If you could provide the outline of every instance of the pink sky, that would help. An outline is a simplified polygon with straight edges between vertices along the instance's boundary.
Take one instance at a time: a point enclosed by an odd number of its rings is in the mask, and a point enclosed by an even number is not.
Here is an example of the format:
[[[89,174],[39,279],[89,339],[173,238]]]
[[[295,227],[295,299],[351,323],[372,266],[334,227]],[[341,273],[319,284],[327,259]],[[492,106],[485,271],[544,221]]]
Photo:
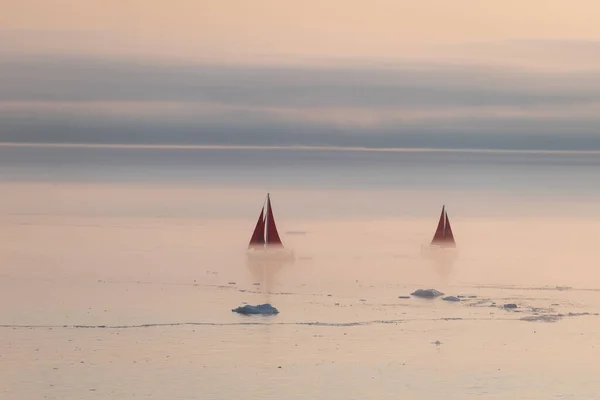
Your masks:
[[[396,58],[414,55],[431,55],[453,46],[476,43],[487,43],[518,39],[591,40],[600,37],[600,4],[593,0],[532,0],[528,1],[436,0],[411,1],[385,0],[359,1],[354,0],[302,1],[270,0],[160,0],[150,2],[146,0],[29,0],[13,1],[1,0],[0,34],[18,36],[22,42],[14,45],[30,49],[53,50],[58,49],[85,52],[115,53],[119,52],[187,57],[242,59],[282,55],[300,57]]]

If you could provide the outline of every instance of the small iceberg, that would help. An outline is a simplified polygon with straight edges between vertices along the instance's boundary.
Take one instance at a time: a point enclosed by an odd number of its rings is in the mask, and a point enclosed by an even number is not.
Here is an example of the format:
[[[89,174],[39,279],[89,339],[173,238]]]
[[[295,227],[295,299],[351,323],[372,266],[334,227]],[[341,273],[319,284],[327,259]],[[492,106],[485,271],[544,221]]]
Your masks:
[[[412,293],[411,294],[412,296],[424,298],[435,298],[443,295],[445,294],[434,289],[419,289]]]
[[[462,300],[458,297],[454,296],[447,296],[442,298],[442,300],[446,301],[455,302],[459,302]]]
[[[241,306],[231,310],[235,312],[246,315],[254,314],[265,315],[274,315],[280,313],[277,309],[269,304],[255,305],[257,306],[247,305]]]

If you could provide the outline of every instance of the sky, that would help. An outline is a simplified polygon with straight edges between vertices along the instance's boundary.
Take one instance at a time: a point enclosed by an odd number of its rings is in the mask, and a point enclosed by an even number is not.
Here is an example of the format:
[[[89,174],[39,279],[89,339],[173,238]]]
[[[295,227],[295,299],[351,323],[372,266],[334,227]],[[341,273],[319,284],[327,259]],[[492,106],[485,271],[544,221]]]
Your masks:
[[[134,143],[357,145],[379,147],[466,147],[600,149],[600,24],[600,3],[585,0],[563,1],[494,2],[478,0],[370,1],[317,1],[225,0],[221,1],[61,0],[0,0],[0,141]]]

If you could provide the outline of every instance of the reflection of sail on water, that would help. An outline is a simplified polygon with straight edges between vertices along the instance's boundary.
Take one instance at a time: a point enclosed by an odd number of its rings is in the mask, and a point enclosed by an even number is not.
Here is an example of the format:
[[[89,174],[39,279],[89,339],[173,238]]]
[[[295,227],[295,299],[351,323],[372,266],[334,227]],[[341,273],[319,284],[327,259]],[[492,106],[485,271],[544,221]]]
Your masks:
[[[448,284],[450,276],[454,268],[455,258],[450,255],[444,254],[436,254],[429,257],[429,262],[433,269],[440,279],[442,284]],[[445,252],[438,252],[441,253],[447,253]]]
[[[268,248],[283,248],[283,244],[278,233],[273,213],[269,194],[267,194],[267,199],[266,204],[261,211],[260,215],[249,243],[249,248],[255,248],[259,247]]]
[[[270,294],[274,291],[277,284],[277,277],[287,262],[280,260],[267,260],[256,258],[247,258],[246,265],[251,276],[253,282],[257,282],[260,283],[259,289],[265,296],[264,301],[268,303],[270,302]]]
[[[437,228],[434,235],[430,245],[445,247],[456,247],[456,245],[452,230],[448,216],[444,206],[443,205]]]

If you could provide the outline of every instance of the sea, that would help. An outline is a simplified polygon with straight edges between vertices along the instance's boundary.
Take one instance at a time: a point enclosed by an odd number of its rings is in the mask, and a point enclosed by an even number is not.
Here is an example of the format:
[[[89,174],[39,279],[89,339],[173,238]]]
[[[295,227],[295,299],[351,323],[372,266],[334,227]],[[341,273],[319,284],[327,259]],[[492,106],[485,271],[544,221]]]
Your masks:
[[[166,146],[40,145],[2,144],[0,154],[0,400],[141,399],[278,399],[368,400],[397,398],[430,400],[499,399],[597,399],[599,395],[600,340],[600,153],[473,150]],[[296,255],[292,263],[250,263],[245,251],[268,192],[282,243]],[[426,253],[444,205],[458,245],[451,258]],[[242,315],[231,311],[238,306],[269,303],[280,311],[276,316]],[[431,300],[410,296],[416,289],[437,289],[445,295]],[[456,296],[461,301],[444,301],[444,296]]]

